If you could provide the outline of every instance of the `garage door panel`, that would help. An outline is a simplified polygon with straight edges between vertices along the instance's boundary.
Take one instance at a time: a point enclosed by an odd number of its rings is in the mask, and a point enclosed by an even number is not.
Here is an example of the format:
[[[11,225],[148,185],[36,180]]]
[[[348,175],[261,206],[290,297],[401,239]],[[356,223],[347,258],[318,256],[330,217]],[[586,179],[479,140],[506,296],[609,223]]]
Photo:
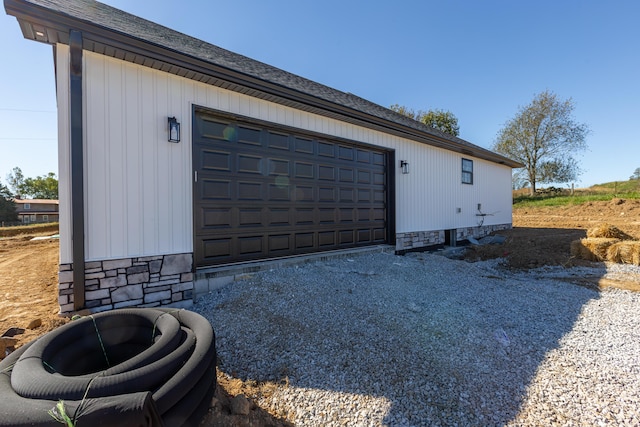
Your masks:
[[[268,165],[269,175],[274,176],[282,175],[283,176],[288,176],[292,175],[290,168],[290,161],[285,159],[277,158],[269,158],[268,161]]]
[[[272,202],[283,201],[290,201],[290,187],[288,184],[288,179],[286,180],[280,180],[282,181],[267,185],[269,189],[268,192],[268,201]]]
[[[318,191],[319,202],[335,202],[336,200],[337,189],[334,187],[320,187],[319,186]]]
[[[242,201],[259,201],[263,199],[263,184],[259,182],[243,181],[245,182],[237,182],[237,200]]]
[[[339,182],[342,183],[350,183],[354,182],[354,170],[350,168],[340,168],[339,171]]]
[[[262,164],[263,160],[260,156],[240,154],[236,157],[238,158],[238,163],[237,170],[239,173],[256,174],[262,175],[263,171]]]
[[[372,243],[382,243],[386,241],[386,229],[380,228],[378,229],[374,229],[373,232],[373,239]]]
[[[320,180],[331,181],[335,181],[336,175],[335,169],[337,169],[333,166],[325,165],[319,165],[318,168],[318,179]]]
[[[336,208],[318,208],[318,223],[326,225],[329,224],[333,224],[337,223],[336,214]]]
[[[314,153],[314,145],[312,140],[298,137],[297,137],[295,138],[294,139],[294,148],[297,153],[315,154]]]
[[[203,208],[201,216],[201,226],[204,228],[232,228],[232,217],[231,208],[213,208]]]
[[[289,136],[285,134],[281,134],[272,132],[268,132],[268,141],[267,145],[269,148],[273,148],[281,150],[289,150],[290,147]]]
[[[231,200],[232,188],[231,190],[232,184],[229,180],[201,179],[201,186],[200,184],[201,192],[201,199],[206,200]]]
[[[355,150],[351,147],[347,147],[340,145],[338,148],[338,158],[344,160],[350,160],[348,161],[354,160],[354,152]]]
[[[299,185],[292,189],[292,201],[298,203],[313,203],[316,201],[315,192],[315,188],[310,186]]]
[[[326,142],[318,142],[317,146],[318,150],[318,155],[324,157],[335,157],[336,148],[335,144],[330,143]]]
[[[221,238],[217,239],[208,239],[202,240],[201,246],[204,259],[226,259],[231,257],[231,238]]]
[[[310,233],[295,233],[295,249],[309,249],[314,247],[314,233],[308,232]]]
[[[361,229],[357,230],[357,240],[359,243],[363,243],[370,242],[372,233],[370,229]]]
[[[263,226],[263,216],[261,208],[238,208],[238,216],[239,220],[238,225],[239,227],[258,226]]]
[[[267,237],[268,241],[268,247],[269,253],[288,252],[292,251],[291,242],[291,238],[289,234],[283,234],[281,235],[270,235]]]
[[[261,145],[261,137],[262,131],[258,128],[252,128],[245,126],[240,125],[238,128],[238,142],[245,144],[259,146]]]
[[[353,244],[354,242],[354,231],[352,230],[343,230],[338,232],[338,240],[339,238],[338,244],[342,245],[346,245]]]
[[[314,166],[312,163],[302,162],[295,162],[295,175],[294,173],[295,178],[311,179],[315,179],[314,170]]]
[[[209,118],[203,118],[202,120],[198,121],[200,134],[203,138],[216,139],[227,140],[229,136],[229,123],[222,121],[215,121]]]
[[[334,247],[336,244],[336,232],[334,231],[326,231],[322,232],[318,232],[318,244],[320,248],[329,247]]]
[[[269,208],[268,210],[267,223],[269,226],[286,225],[290,225],[290,213],[288,208]]]
[[[227,151],[223,151],[203,150],[202,155],[202,169],[208,170],[227,171],[231,171],[231,154]]]
[[[238,255],[243,256],[249,255],[260,254],[263,252],[263,236],[259,235],[257,236],[242,236],[238,237]]]
[[[299,208],[295,208],[295,219],[296,217],[295,224],[298,225],[313,225],[315,221],[314,209],[310,208],[303,209]]]
[[[355,189],[353,188],[343,188],[341,187],[339,191],[340,196],[339,200],[341,201],[339,202],[350,203],[355,203]]]
[[[381,243],[387,240],[387,177],[385,152],[381,149],[322,139],[272,125],[230,120],[197,111],[193,139],[193,164],[198,178],[194,184],[194,222],[196,267]]]

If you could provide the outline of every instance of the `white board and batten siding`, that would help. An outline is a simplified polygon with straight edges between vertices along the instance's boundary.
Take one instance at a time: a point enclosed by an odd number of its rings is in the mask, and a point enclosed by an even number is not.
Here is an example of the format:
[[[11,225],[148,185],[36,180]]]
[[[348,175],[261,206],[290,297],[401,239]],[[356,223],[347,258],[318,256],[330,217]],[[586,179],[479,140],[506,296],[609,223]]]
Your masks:
[[[477,204],[482,204],[482,212],[493,215],[485,216],[485,225],[511,223],[511,168],[418,143],[391,135],[283,106],[120,60],[85,51],[83,55],[85,162],[85,248],[87,261],[193,252],[193,243],[191,117],[194,105],[396,150],[396,161],[407,160],[410,164],[410,174],[403,175],[396,164],[396,232],[440,230],[478,225]],[[57,45],[59,132],[59,181],[70,186],[68,72],[69,46]],[[61,187],[61,263],[71,263],[70,187]],[[181,143],[167,142],[167,117],[175,116],[181,124]],[[474,160],[474,185],[461,184],[461,157]]]

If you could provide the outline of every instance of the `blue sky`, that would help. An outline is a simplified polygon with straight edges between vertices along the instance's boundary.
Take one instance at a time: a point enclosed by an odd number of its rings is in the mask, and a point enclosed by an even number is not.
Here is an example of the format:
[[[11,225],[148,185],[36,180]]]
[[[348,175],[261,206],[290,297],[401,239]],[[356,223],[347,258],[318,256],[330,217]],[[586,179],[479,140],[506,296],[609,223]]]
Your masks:
[[[640,2],[634,0],[617,1],[567,0],[514,1],[510,0],[458,1],[403,0],[382,2],[359,0],[325,0],[321,2],[300,0],[241,0],[193,1],[143,0],[106,0],[107,4],[249,57],[346,92],[350,92],[386,107],[396,103],[416,109],[446,109],[458,116],[461,138],[490,149],[500,128],[538,93],[548,89],[563,99],[572,98],[575,104],[574,119],[590,126],[589,150],[578,157],[584,171],[576,185],[581,187],[628,178],[640,164]],[[0,56],[6,60],[0,70],[0,179],[4,180],[14,166],[19,166],[27,177],[57,172],[56,109],[52,47],[24,39],[14,17],[0,15]]]

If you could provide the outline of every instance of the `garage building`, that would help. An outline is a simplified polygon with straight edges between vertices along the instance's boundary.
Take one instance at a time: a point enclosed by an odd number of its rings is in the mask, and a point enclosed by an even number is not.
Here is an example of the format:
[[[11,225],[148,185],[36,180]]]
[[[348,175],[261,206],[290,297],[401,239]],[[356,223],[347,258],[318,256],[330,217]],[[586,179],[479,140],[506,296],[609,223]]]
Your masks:
[[[99,311],[128,306],[191,305],[199,272],[239,263],[370,246],[391,245],[399,252],[460,241],[512,227],[511,170],[521,164],[450,135],[445,134],[349,93],[341,92],[94,1],[84,0],[4,0],[6,12],[16,17],[25,38],[52,45],[55,59],[59,129],[60,252],[59,301],[63,314],[84,308]]]

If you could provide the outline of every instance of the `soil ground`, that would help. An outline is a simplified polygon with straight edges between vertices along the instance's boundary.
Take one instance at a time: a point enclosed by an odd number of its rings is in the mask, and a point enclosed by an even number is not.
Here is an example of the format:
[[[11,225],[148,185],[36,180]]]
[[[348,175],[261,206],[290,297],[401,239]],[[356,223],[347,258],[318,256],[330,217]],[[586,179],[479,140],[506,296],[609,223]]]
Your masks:
[[[502,245],[470,246],[466,256],[469,261],[499,257],[505,258],[505,267],[515,269],[528,269],[548,265],[577,266],[594,264],[570,256],[570,241],[585,237],[587,229],[606,223],[614,226],[640,240],[640,200],[615,199],[608,202],[590,202],[582,205],[559,207],[533,208],[515,208],[513,214],[513,229],[499,232],[508,238]],[[14,336],[19,346],[45,333],[66,322],[66,318],[58,316],[57,293],[58,239],[30,240],[36,236],[51,236],[51,232],[39,232],[0,239],[0,335],[12,327],[25,328],[25,333]],[[268,413],[249,401],[251,409],[248,415],[235,415],[231,413],[232,400],[241,394],[251,399],[272,394],[277,385],[243,382],[219,371],[218,376],[218,387],[209,412],[201,426],[291,426],[288,422]],[[640,291],[638,282],[622,280],[608,283],[594,282],[585,285],[605,287],[611,286]],[[29,323],[41,320],[41,325],[28,330]]]

